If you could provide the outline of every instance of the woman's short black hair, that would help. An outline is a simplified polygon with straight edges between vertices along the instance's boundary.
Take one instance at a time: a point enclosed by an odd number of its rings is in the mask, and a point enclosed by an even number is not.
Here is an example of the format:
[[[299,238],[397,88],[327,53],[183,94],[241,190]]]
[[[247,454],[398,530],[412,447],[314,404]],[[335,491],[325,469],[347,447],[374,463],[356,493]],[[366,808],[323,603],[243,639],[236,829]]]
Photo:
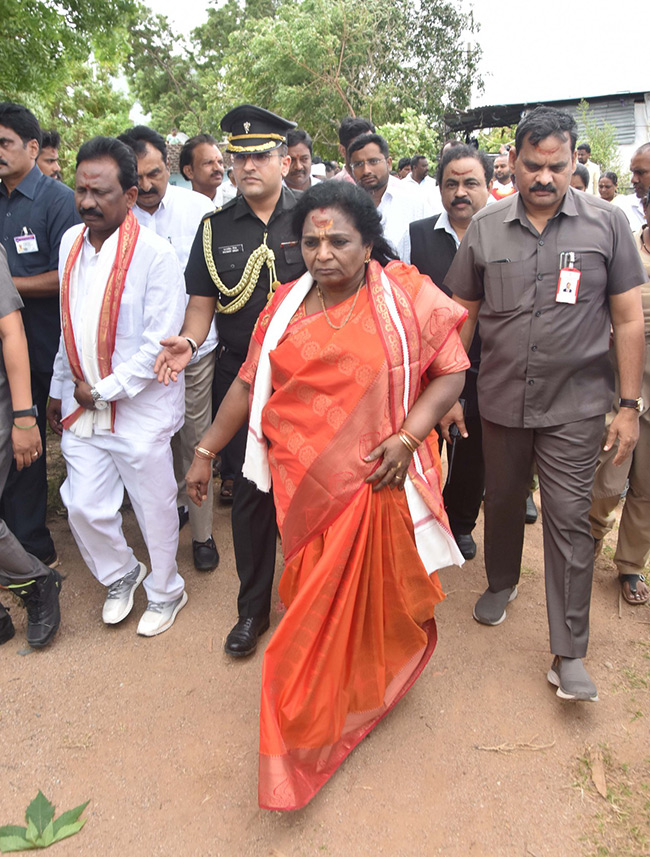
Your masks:
[[[97,136],[86,142],[81,146],[77,154],[76,163],[77,169],[82,162],[102,158],[110,158],[118,165],[118,178],[123,191],[138,185],[136,156],[131,148],[116,138]]]
[[[605,171],[599,178],[608,178],[616,187],[618,184],[618,178],[616,173],[612,171]]]
[[[350,219],[361,236],[362,242],[373,247],[371,256],[385,266],[389,261],[398,258],[384,237],[381,218],[371,197],[366,191],[348,182],[334,181],[326,181],[314,185],[302,194],[294,210],[293,219],[293,231],[301,235],[307,215],[316,208],[332,207],[337,209]]]

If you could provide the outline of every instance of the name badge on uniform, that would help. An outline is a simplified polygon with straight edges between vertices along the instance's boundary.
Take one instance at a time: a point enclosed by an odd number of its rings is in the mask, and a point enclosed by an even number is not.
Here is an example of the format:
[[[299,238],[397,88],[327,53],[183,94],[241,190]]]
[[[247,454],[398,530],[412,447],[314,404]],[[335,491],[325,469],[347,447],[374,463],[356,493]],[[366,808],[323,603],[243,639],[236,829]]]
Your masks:
[[[575,263],[575,253],[571,252],[564,252],[560,254],[560,269],[556,294],[556,302],[576,305],[581,275],[581,272],[574,267]]]
[[[21,235],[14,237],[17,254],[24,254],[38,252],[39,249],[36,237],[33,233],[29,232],[25,226]]]
[[[235,244],[233,245],[229,245],[217,247],[217,254],[220,256],[227,255],[244,252],[244,244]]]

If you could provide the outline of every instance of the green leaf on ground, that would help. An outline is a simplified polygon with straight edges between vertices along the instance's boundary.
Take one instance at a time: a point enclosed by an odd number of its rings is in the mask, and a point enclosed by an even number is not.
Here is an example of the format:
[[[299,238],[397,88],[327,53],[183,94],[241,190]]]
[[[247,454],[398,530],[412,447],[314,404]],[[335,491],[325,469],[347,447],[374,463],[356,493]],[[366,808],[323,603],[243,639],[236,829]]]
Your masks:
[[[85,824],[87,819],[78,820],[80,816],[88,805],[89,801],[63,813],[58,819],[54,819],[54,807],[39,790],[37,797],[28,806],[25,816],[28,823],[27,828],[14,825],[7,825],[0,827],[0,853],[16,852],[48,847],[54,843],[78,833]]]
[[[54,831],[55,839],[58,832],[63,828],[76,822],[84,810],[88,805],[90,801],[87,801],[73,809],[67,811],[61,814],[54,822]]]
[[[0,853],[6,853],[22,851],[34,849],[36,846],[28,841],[23,836],[13,835],[6,836],[0,835]]]
[[[55,807],[43,794],[40,789],[35,799],[31,802],[27,808],[25,816],[28,823],[32,821],[36,828],[38,835],[41,835],[54,816]]]

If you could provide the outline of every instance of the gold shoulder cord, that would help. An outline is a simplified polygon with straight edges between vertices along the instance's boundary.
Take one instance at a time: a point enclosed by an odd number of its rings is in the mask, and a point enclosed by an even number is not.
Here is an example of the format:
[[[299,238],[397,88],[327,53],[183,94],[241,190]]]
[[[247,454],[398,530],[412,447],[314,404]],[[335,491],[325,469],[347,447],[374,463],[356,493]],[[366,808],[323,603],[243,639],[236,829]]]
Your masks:
[[[204,220],[203,231],[203,248],[206,265],[212,280],[220,293],[236,299],[224,306],[218,299],[217,304],[217,312],[225,314],[234,314],[246,305],[252,294],[258,281],[262,267],[265,263],[269,270],[269,290],[267,300],[271,298],[278,285],[275,268],[275,256],[273,251],[267,244],[267,232],[264,233],[263,243],[250,255],[239,283],[232,288],[227,288],[218,275],[212,252],[212,234],[210,218]]]

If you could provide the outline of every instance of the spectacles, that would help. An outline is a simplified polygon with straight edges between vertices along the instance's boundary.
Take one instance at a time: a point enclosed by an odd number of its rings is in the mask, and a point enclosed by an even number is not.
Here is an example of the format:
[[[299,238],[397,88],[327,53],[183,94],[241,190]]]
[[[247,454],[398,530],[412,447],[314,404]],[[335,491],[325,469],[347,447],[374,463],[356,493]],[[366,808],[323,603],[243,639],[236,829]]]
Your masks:
[[[236,153],[232,155],[233,164],[238,167],[243,167],[250,158],[254,165],[261,166],[268,164],[271,158],[272,152],[268,151],[269,152],[243,153]]]
[[[364,160],[351,162],[351,168],[355,171],[362,169],[366,164],[371,167],[378,166],[381,162],[386,160],[386,158],[382,156],[383,157],[377,157],[371,158]]]

